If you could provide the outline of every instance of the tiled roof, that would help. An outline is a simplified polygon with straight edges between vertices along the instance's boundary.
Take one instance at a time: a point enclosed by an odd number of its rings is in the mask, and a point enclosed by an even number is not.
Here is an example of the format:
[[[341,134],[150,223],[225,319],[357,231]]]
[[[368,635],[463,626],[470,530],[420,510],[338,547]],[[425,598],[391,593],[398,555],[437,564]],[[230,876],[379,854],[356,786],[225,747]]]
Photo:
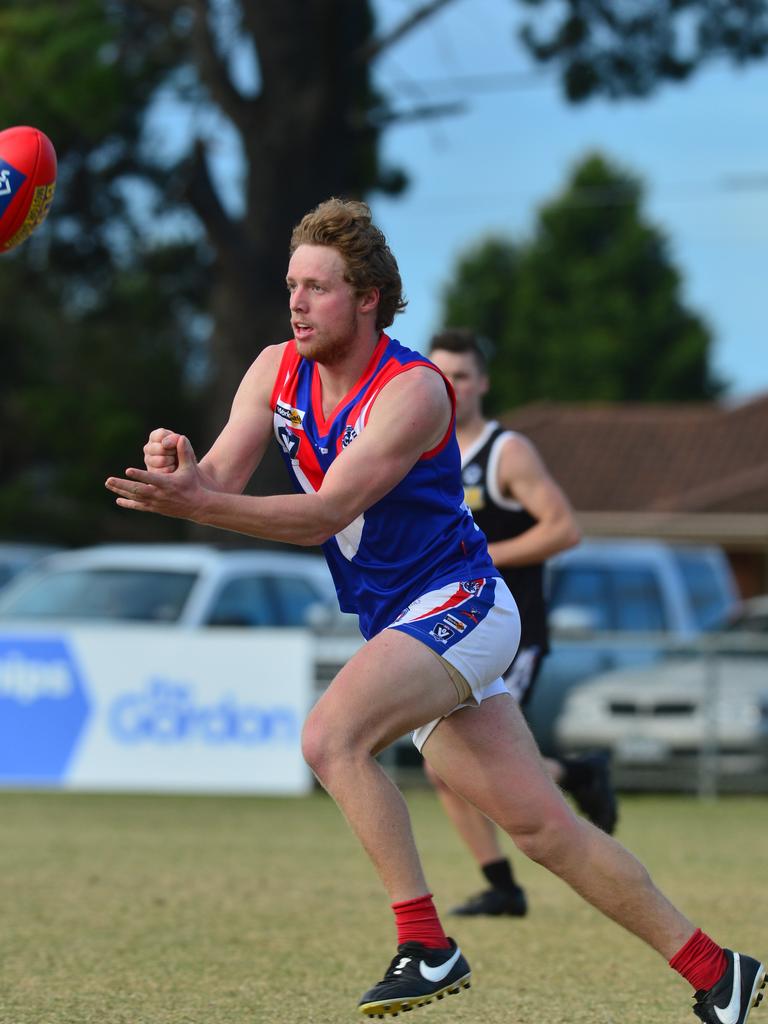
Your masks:
[[[529,436],[578,511],[712,512],[765,513],[768,509],[768,393],[741,404],[644,405],[636,404],[599,404],[579,405],[543,403],[530,404],[500,417],[502,423]]]

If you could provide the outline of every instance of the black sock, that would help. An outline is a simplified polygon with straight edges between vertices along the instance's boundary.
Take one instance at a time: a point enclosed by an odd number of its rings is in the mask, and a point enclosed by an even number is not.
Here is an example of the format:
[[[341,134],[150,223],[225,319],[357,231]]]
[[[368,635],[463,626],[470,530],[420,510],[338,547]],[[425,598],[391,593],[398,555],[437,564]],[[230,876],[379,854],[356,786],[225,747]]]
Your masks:
[[[563,758],[558,760],[558,762],[563,770],[563,776],[560,782],[561,788],[567,792],[573,792],[574,789],[586,785],[591,781],[594,770],[593,766],[578,759],[570,759]]]
[[[493,888],[511,892],[517,888],[514,878],[511,864],[508,858],[504,858],[499,860],[488,863],[482,866],[482,872],[486,879]]]

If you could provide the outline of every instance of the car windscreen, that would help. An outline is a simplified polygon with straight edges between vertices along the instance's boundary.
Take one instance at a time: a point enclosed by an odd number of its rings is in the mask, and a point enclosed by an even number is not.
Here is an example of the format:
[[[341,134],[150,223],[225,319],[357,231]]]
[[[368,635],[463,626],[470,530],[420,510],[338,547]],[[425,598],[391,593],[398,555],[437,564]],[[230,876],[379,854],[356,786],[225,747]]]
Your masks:
[[[684,585],[687,591],[692,610],[698,627],[703,630],[712,629],[724,624],[726,617],[731,608],[731,597],[723,580],[723,576],[712,562],[696,552],[679,549],[673,552],[673,556],[679,568]]]
[[[616,560],[610,567],[593,564],[552,567],[550,578],[549,611],[568,606],[581,608],[589,615],[591,628],[602,631],[661,632],[668,630],[668,621],[662,593],[656,575],[648,568]]]
[[[101,569],[54,570],[26,581],[26,585],[4,595],[0,603],[0,618],[60,618],[72,620],[104,620],[172,623],[178,620],[198,574],[192,572],[109,568]]]

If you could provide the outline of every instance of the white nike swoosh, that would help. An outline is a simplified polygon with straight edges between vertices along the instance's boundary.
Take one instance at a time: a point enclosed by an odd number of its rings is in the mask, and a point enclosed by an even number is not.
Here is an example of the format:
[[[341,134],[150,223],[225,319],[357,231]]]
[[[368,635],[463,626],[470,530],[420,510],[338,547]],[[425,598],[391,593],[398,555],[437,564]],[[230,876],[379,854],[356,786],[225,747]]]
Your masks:
[[[722,1024],[737,1024],[739,1016],[741,998],[740,971],[740,958],[738,953],[733,953],[734,960],[733,983],[730,1001],[728,1005],[724,1009],[714,1006],[715,1013]]]
[[[431,967],[421,960],[419,966],[420,973],[424,979],[434,983],[442,981],[450,972],[452,968],[462,954],[458,947],[450,959],[444,963],[435,967]],[[723,1024],[735,1024],[735,1022],[727,1021],[723,1021]]]

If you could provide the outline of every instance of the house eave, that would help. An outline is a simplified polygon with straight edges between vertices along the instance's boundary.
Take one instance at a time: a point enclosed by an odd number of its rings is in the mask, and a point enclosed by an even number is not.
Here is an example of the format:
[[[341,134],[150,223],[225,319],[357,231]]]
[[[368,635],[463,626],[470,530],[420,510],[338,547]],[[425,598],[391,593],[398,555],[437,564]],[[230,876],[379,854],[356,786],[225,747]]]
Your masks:
[[[732,548],[768,548],[768,514],[708,513],[682,513],[627,511],[577,511],[577,519],[584,536],[607,537],[643,536],[675,541],[693,541],[719,544]]]

